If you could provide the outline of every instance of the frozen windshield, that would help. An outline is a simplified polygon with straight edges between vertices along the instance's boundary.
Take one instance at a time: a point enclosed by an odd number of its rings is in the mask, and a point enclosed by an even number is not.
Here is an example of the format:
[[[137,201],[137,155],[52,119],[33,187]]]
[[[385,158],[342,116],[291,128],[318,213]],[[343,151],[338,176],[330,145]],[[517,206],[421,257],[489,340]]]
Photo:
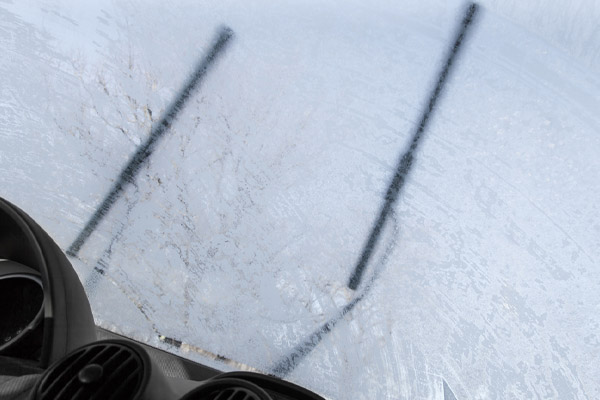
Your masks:
[[[33,216],[67,253],[85,287],[97,325],[225,371],[243,369],[278,375],[332,399],[452,399],[531,398],[589,399],[598,398],[600,365],[600,114],[600,3],[592,1],[552,2],[487,1],[470,17],[468,4],[456,1],[387,1],[215,2],[28,1],[0,1],[0,194]]]

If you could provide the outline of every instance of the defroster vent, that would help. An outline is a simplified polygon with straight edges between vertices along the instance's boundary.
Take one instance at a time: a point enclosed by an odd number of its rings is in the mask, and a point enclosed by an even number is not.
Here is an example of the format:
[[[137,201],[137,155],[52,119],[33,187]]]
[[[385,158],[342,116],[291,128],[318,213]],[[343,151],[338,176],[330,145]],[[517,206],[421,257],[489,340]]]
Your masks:
[[[119,340],[111,340],[92,343],[76,350],[54,364],[46,371],[37,387],[36,400],[131,400],[140,398],[148,381],[149,360],[145,353],[134,344]]]

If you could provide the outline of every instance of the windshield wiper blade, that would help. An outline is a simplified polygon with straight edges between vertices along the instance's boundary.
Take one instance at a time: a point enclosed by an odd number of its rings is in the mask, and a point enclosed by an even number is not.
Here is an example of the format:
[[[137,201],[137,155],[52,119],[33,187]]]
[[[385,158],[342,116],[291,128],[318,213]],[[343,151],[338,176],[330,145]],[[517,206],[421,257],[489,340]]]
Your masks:
[[[348,281],[348,287],[355,291],[360,283],[366,267],[379,240],[382,231],[387,221],[389,214],[396,202],[400,192],[413,165],[414,155],[423,136],[431,115],[441,94],[452,66],[458,54],[460,47],[477,10],[477,4],[471,2],[462,21],[460,29],[444,65],[440,73],[436,84],[430,96],[427,106],[422,113],[420,121],[414,133],[409,147],[399,159],[394,175],[389,185],[378,217],[364,246],[363,250],[355,268]]]
[[[275,376],[284,377],[294,370],[299,361],[317,346],[326,334],[330,333],[339,322],[362,301],[372,288],[375,281],[382,271],[394,249],[397,242],[397,235],[399,231],[398,219],[392,210],[391,217],[393,224],[393,230],[392,235],[384,251],[376,265],[377,267],[367,283],[363,288],[362,292],[344,306],[331,318],[312,333],[304,341],[297,345],[289,352],[287,356],[282,358],[270,369]]]
[[[224,26],[219,29],[216,39],[208,52],[198,65],[179,93],[176,99],[168,108],[159,122],[153,125],[150,135],[144,143],[140,145],[124,168],[108,193],[77,237],[69,247],[66,252],[69,256],[76,257],[79,251],[86,241],[106,215],[127,186],[132,183],[142,166],[152,154],[158,141],[162,138],[171,126],[194,90],[201,82],[214,62],[226,47],[227,43],[233,37],[233,31],[229,28]]]
[[[479,7],[476,3],[470,3],[468,7],[448,56],[440,73],[436,84],[430,96],[427,106],[423,111],[420,122],[417,127],[410,145],[400,159],[393,178],[387,190],[382,208],[364,248],[354,271],[349,280],[348,285],[351,289],[356,290],[360,284],[365,268],[371,257],[387,220],[394,214],[393,207],[404,184],[407,175],[413,163],[414,154],[441,93],[448,76],[469,28]],[[294,370],[305,356],[309,354],[336,325],[347,314],[354,309],[357,304],[364,299],[372,287],[377,276],[377,270],[364,289],[364,290],[315,331],[283,357],[271,368],[272,372],[278,376],[286,376]],[[384,264],[390,251],[386,251],[382,259]]]

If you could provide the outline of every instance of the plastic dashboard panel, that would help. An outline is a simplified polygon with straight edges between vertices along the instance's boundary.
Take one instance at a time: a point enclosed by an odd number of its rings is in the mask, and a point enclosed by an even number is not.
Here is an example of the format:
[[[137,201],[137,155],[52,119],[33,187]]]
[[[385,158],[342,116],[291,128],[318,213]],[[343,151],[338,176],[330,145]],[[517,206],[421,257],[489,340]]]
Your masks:
[[[125,339],[101,329],[101,336],[119,337],[97,341],[78,348],[50,366],[47,370],[37,376],[36,382],[27,381],[30,385],[22,394],[29,393],[30,397],[14,397],[23,399],[52,400],[119,400],[123,399],[148,400],[243,400],[322,400],[323,398],[301,387],[274,377],[252,372],[236,372],[220,373],[215,370],[129,339]],[[196,380],[181,378],[185,375],[206,378],[201,380]],[[0,397],[3,390],[0,384]]]

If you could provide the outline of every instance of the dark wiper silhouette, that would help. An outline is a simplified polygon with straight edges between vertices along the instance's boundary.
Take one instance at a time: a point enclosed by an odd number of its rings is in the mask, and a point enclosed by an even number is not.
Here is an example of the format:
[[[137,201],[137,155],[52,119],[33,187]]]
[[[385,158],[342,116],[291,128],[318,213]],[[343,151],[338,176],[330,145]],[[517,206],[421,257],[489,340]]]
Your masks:
[[[431,115],[439,98],[454,61],[469,27],[472,22],[478,6],[472,2],[468,8],[455,41],[442,70],[439,75],[437,83],[430,95],[428,105],[423,111],[420,121],[413,135],[410,145],[400,158],[393,177],[388,188],[378,217],[373,227],[356,266],[348,282],[348,288],[355,290],[359,286],[366,267],[377,244],[382,231],[387,221],[388,217],[396,202],[399,194],[413,165],[414,155],[421,141]]]
[[[416,150],[423,136],[429,120],[440,96],[457,55],[478,8],[477,4],[470,2],[456,37],[427,104],[422,113],[421,119],[414,132],[409,146],[401,156],[392,179],[386,192],[379,215],[375,222],[348,283],[349,288],[356,290],[361,283],[365,270],[373,255],[374,250],[389,219],[395,220],[393,209],[413,164]],[[155,149],[156,144],[169,128],[195,88],[200,82],[233,35],[231,29],[225,27],[220,29],[212,47],[178,95],[177,100],[171,105],[162,118],[153,128],[149,137],[137,150],[128,163],[123,169],[115,183],[86,225],[68,249],[67,254],[75,258],[81,248],[121,195],[126,186],[133,183],[136,175]],[[346,314],[350,312],[369,292],[381,269],[374,271],[369,281],[355,298],[339,310],[336,315],[325,323],[305,340],[293,348],[289,354],[278,361],[270,370],[275,375],[284,376],[293,371],[303,358],[312,351]],[[183,345],[181,341],[161,335],[153,324],[153,328],[163,342],[179,347]],[[395,242],[395,238],[387,247],[378,264],[385,264]],[[93,271],[103,276],[107,264],[101,259]],[[110,259],[110,245],[107,255]],[[398,230],[396,225],[394,232]]]
[[[401,156],[394,174],[384,198],[381,210],[364,247],[358,262],[348,282],[348,287],[354,290],[358,288],[364,275],[365,269],[371,258],[386,223],[393,213],[394,206],[413,164],[416,151],[425,131],[427,124],[439,98],[464,39],[473,21],[479,6],[474,3],[469,3],[456,37],[450,50],[442,69],[439,74],[436,85],[430,95],[427,105],[423,110],[420,122],[417,126],[409,146]],[[316,330],[303,341],[292,349],[290,353],[275,363],[271,370],[277,376],[283,377],[292,372],[304,357],[309,354],[336,325],[339,321],[359,303],[371,289],[373,282],[377,276],[377,270],[362,292],[345,306],[333,317]],[[388,250],[383,257],[382,262],[387,260]]]
[[[218,31],[212,46],[205,56],[198,64],[194,72],[186,82],[159,122],[154,125],[148,138],[136,151],[121,172],[113,186],[80,233],[67,250],[67,254],[76,258],[81,248],[129,184],[134,184],[135,178],[140,169],[152,154],[160,138],[166,133],[193,92],[198,87],[210,68],[225,49],[227,44],[233,36],[233,31],[224,25]],[[100,276],[111,279],[107,273],[114,243],[118,242],[122,234],[122,228],[111,240],[101,257],[97,261],[84,285],[88,297],[94,294],[95,288],[99,282]],[[163,335],[154,322],[145,311],[142,305],[121,289],[133,304],[137,307],[144,317],[151,325],[153,331],[162,342],[177,347],[184,345],[182,341]],[[214,354],[208,351],[192,345],[184,344],[189,350],[223,362],[238,369],[259,371],[252,367],[238,362],[219,354]],[[112,282],[118,286],[117,282]]]
[[[159,122],[153,125],[150,135],[144,143],[140,145],[122,171],[112,187],[80,233],[66,251],[68,255],[76,257],[80,249],[107,214],[129,184],[133,183],[140,169],[152,154],[158,142],[168,130],[177,117],[192,93],[201,82],[216,59],[223,51],[234,33],[229,27],[221,27],[211,48],[197,66],[195,70],[183,87],[174,101],[166,111]]]
[[[274,375],[281,377],[288,375],[298,364],[304,356],[308,355],[313,348],[316,347],[326,334],[330,333],[337,324],[368,294],[389,258],[397,242],[397,235],[399,231],[398,222],[393,211],[391,211],[389,218],[394,222],[393,233],[384,251],[376,265],[377,267],[360,294],[337,312],[336,315],[323,324],[320,328],[316,330],[301,343],[294,347],[288,356],[281,359],[269,370]]]

